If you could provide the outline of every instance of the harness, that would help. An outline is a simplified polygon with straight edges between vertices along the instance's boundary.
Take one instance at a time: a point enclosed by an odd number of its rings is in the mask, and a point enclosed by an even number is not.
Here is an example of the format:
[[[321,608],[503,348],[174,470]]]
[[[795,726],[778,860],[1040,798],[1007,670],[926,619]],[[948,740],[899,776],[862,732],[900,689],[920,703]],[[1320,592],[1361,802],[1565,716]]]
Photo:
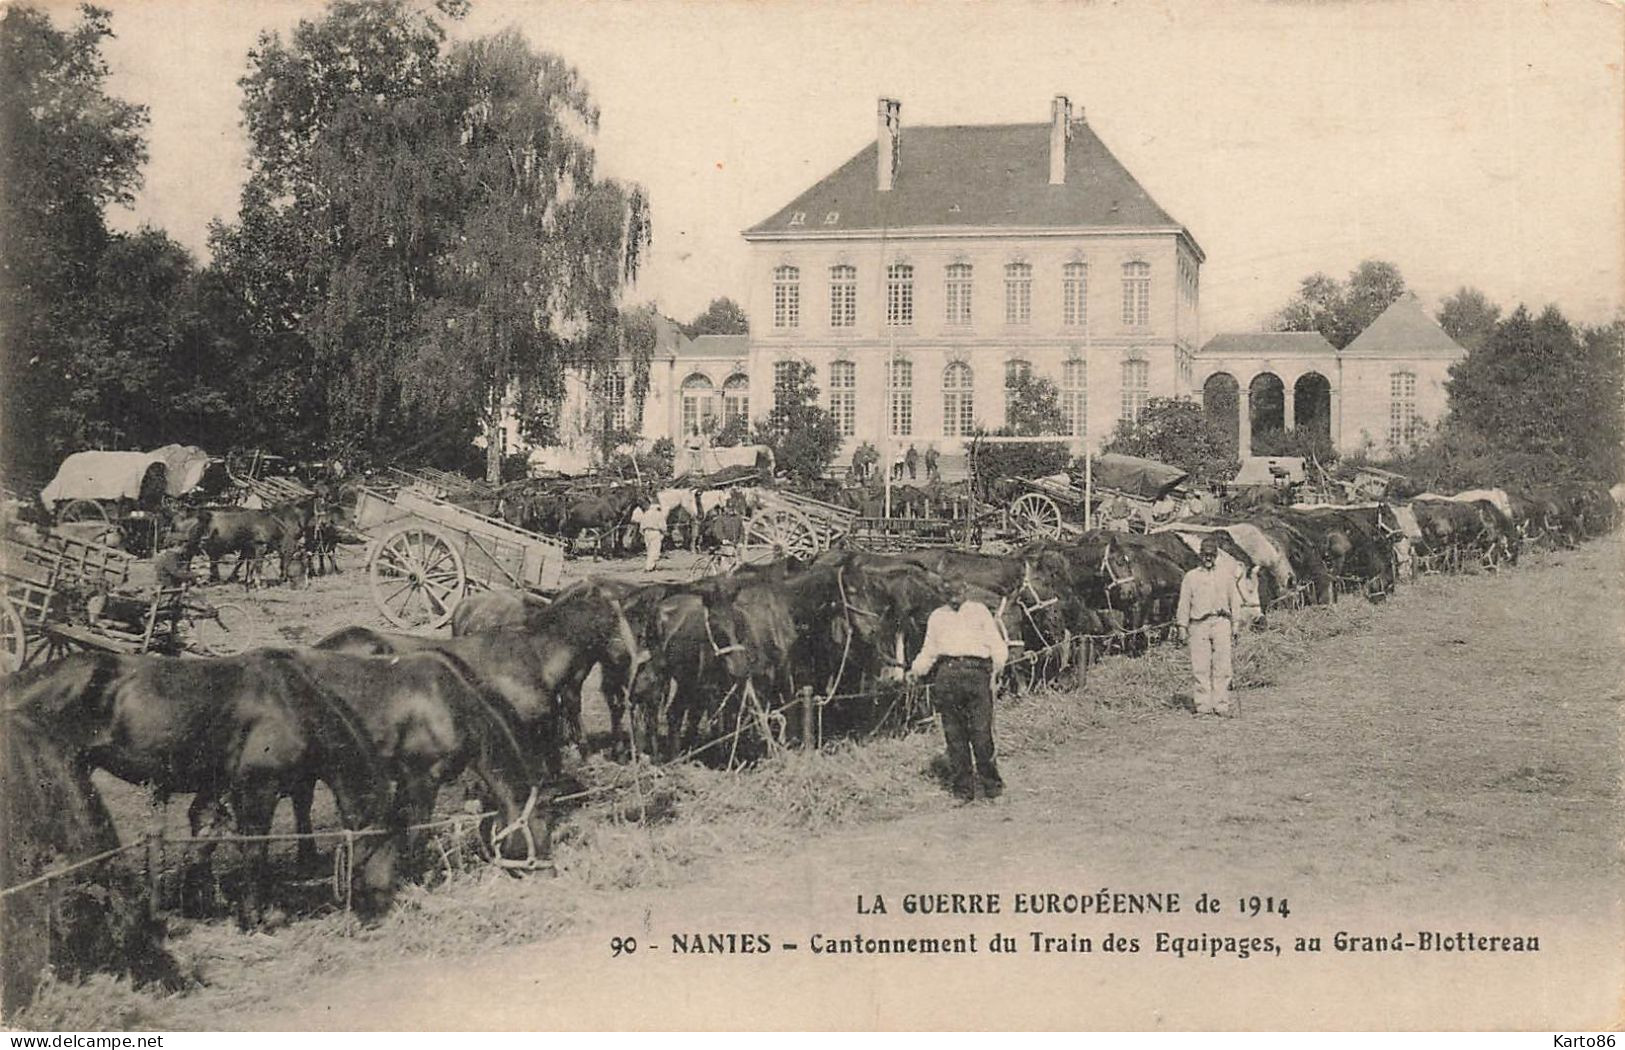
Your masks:
[[[1104,588],[1108,611],[1117,611],[1112,607],[1111,597],[1112,591],[1118,589],[1126,589],[1137,582],[1131,574],[1125,577],[1118,575],[1110,564],[1111,546],[1109,541],[1104,550],[1099,569],[1109,577],[1110,581]]]
[[[704,610],[704,624],[708,640],[713,652],[714,657],[720,658],[734,652],[746,650],[746,645],[737,642],[725,647],[719,647],[712,630],[709,610],[707,606]]]
[[[848,647],[850,643],[850,635],[856,631],[856,626],[852,623],[850,613],[872,618],[877,625],[884,625],[884,619],[879,613],[855,605],[850,601],[844,583],[844,566],[837,568],[837,582],[843,608],[847,612],[848,636]],[[876,652],[883,663],[893,667],[906,668],[906,665],[883,651],[877,645]],[[843,651],[843,670],[845,661],[845,655]]]
[[[530,828],[530,822],[539,799],[538,786],[532,785],[526,802],[512,822],[492,834],[491,843],[494,864],[506,869],[534,870],[544,863],[540,860],[534,836]],[[509,859],[502,856],[501,843],[516,833],[521,834],[526,847],[526,856],[521,859]]]
[[[1024,592],[1031,595],[1034,603],[1030,605],[1018,599],[1022,611],[1044,648],[1049,648],[1051,643],[1034,614],[1057,604],[1060,600],[1058,594],[1044,600],[1037,591],[1031,576],[1031,562],[1024,562],[1022,585],[1018,593]],[[995,618],[1003,634],[1002,615],[1008,599],[1000,599],[999,616]]]

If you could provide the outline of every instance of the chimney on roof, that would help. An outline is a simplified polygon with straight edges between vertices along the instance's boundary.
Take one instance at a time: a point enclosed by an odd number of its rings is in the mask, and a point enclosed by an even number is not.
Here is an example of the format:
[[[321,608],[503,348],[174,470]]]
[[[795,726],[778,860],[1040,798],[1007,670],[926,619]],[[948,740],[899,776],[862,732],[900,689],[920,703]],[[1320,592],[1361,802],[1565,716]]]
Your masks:
[[[881,97],[878,106],[877,131],[877,187],[879,191],[886,192],[891,190],[900,159],[900,101]]]
[[[1063,95],[1056,95],[1052,101],[1052,116],[1050,134],[1050,144],[1049,185],[1061,185],[1065,183],[1067,147],[1071,131],[1072,108],[1069,99]]]

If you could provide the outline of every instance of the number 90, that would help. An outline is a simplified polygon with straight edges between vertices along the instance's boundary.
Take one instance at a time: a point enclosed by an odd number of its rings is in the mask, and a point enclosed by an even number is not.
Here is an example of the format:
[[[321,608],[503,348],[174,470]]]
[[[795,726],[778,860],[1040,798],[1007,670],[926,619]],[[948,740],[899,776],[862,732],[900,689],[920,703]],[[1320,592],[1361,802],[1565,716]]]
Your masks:
[[[615,936],[610,939],[610,946],[613,957],[618,957],[624,954],[634,954],[637,949],[637,940],[631,937]]]

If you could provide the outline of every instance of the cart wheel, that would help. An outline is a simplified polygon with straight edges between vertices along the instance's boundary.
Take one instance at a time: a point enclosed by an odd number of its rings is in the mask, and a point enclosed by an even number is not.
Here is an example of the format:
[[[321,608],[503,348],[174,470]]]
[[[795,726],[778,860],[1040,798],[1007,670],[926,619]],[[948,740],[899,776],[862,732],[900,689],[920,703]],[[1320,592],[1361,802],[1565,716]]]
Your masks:
[[[464,594],[467,581],[462,557],[449,537],[434,527],[413,525],[400,528],[384,537],[374,549],[369,559],[368,568],[374,602],[387,621],[401,628],[434,628],[445,624]]]
[[[111,524],[105,509],[100,503],[92,500],[76,499],[68,502],[59,511],[57,517],[58,523],[92,523]]]
[[[234,603],[224,603],[212,606],[214,615],[197,617],[188,622],[189,639],[193,649],[210,656],[227,656],[239,654],[249,648],[251,641],[249,636],[251,617],[247,609]]]
[[[0,669],[7,673],[15,672],[22,667],[26,657],[27,639],[25,627],[21,617],[13,604],[4,596],[0,594]]]
[[[820,549],[818,534],[810,521],[798,511],[782,508],[760,510],[747,523],[743,546],[743,561],[750,564],[761,564],[788,557],[809,560],[816,556]]]
[[[1011,524],[1025,537],[1058,539],[1062,534],[1062,515],[1059,507],[1052,498],[1041,493],[1031,492],[1019,496],[1010,507]]]

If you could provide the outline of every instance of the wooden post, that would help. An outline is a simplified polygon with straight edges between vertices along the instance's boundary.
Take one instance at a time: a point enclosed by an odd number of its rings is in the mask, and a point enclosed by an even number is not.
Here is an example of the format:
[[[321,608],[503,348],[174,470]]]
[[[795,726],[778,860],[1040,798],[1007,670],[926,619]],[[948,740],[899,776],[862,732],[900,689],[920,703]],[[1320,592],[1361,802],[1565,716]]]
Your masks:
[[[815,737],[815,701],[812,686],[805,686],[800,689],[801,699],[801,716],[802,750],[807,751],[817,750],[817,743]]]
[[[163,847],[164,829],[162,824],[155,822],[145,837],[146,842],[145,861],[150,911],[156,915],[161,909],[161,878],[163,859]]]

